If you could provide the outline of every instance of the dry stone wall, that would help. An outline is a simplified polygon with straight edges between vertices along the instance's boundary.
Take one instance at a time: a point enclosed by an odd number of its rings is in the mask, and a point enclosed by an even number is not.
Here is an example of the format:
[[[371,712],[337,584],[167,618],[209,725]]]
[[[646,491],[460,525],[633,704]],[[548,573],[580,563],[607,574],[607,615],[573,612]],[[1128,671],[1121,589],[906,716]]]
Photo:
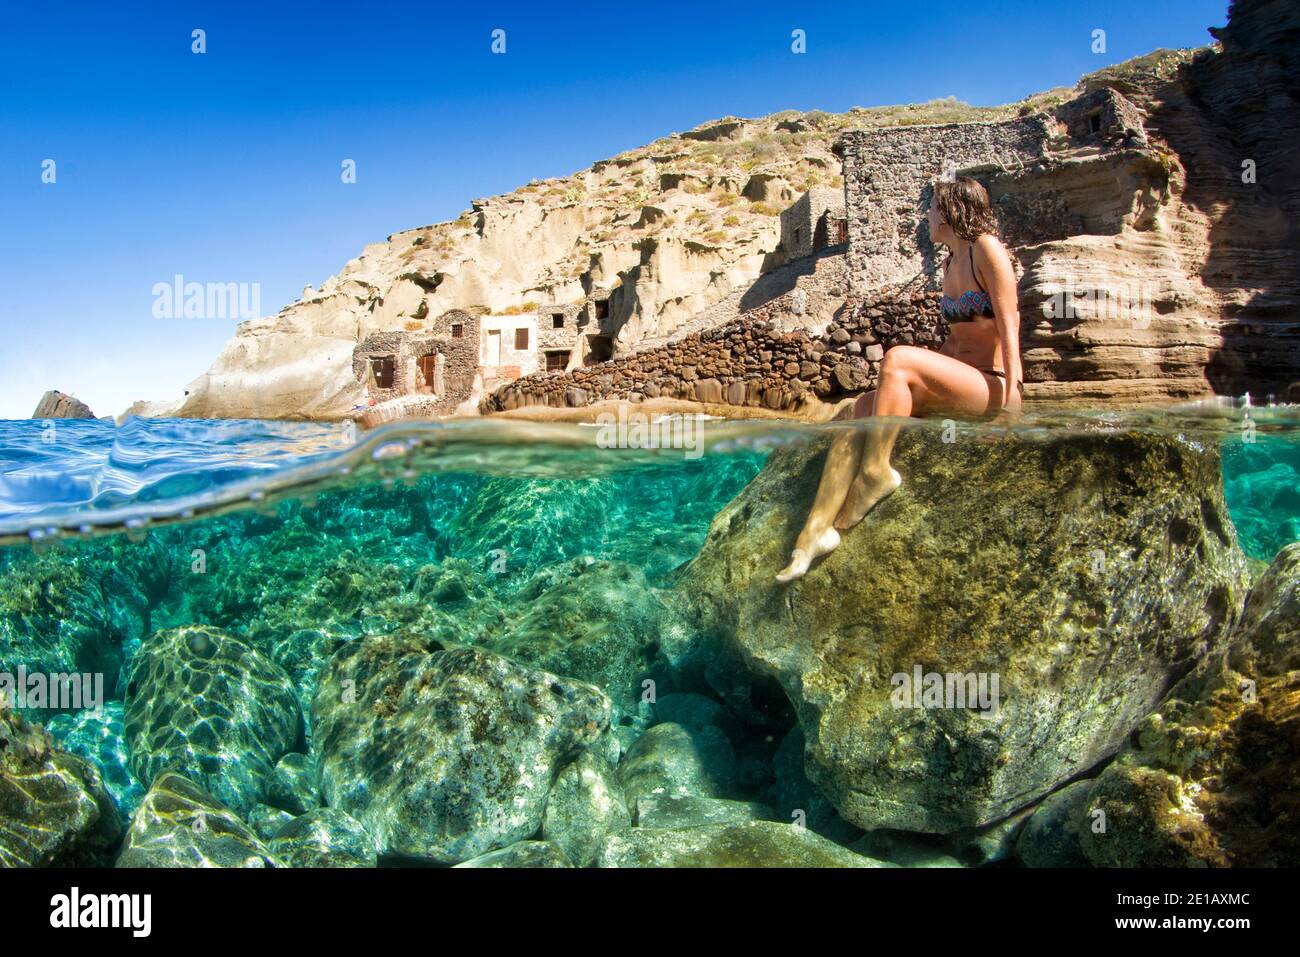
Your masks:
[[[867,301],[846,307],[822,334],[800,328],[784,332],[780,317],[789,304],[777,299],[722,327],[695,333],[661,347],[570,372],[527,376],[485,398],[479,409],[485,413],[507,411],[530,406],[583,407],[602,400],[623,399],[635,402],[662,397],[709,403],[781,410],[794,408],[811,398],[833,399],[874,387],[885,350],[896,344],[914,344],[936,349],[949,332],[938,310],[939,293],[914,289],[893,289]]]

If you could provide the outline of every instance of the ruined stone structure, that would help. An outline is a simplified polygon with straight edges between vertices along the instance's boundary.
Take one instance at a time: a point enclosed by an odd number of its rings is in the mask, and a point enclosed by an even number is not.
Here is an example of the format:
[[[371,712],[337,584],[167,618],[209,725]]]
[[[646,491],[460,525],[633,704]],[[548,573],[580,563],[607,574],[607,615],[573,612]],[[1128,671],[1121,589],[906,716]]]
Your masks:
[[[847,243],[847,224],[844,191],[827,187],[813,187],[780,214],[781,234],[780,247],[791,261],[808,256],[822,249]]]
[[[894,289],[857,305],[821,334],[802,328],[783,330],[779,320],[791,307],[787,298],[776,299],[725,326],[691,334],[666,346],[565,373],[544,374],[521,379],[485,398],[479,407],[482,412],[506,411],[529,406],[581,407],[603,399],[626,399],[634,402],[660,397],[779,410],[793,409],[814,396],[828,401],[869,388],[875,382],[885,350],[896,344],[916,344],[936,349],[948,332],[938,310],[938,293],[915,289]]]
[[[449,414],[472,397],[479,368],[480,322],[477,317],[459,310],[452,310],[435,319],[427,330],[374,333],[358,344],[353,353],[353,371],[375,405],[418,397],[418,409],[423,414],[440,415]]]
[[[1135,72],[1112,79],[1103,72],[1086,84],[1080,96],[1048,111],[1004,122],[851,131],[841,141],[849,225],[848,267],[853,294],[918,277],[937,287],[940,265],[923,224],[934,178],[944,173],[972,174],[987,184],[1019,276],[1021,331],[1027,397],[1072,403],[1143,402],[1248,392],[1259,398],[1285,395],[1300,375],[1300,154],[1286,143],[1300,117],[1300,7],[1277,0],[1236,0],[1220,50],[1204,50],[1169,74]]]
[[[353,374],[363,386],[367,402],[361,418],[370,426],[403,418],[449,415],[487,391],[504,388],[523,377],[606,362],[612,354],[608,294],[597,293],[579,303],[539,306],[534,312],[478,316],[462,310],[451,310],[422,328],[372,333],[353,349]]]

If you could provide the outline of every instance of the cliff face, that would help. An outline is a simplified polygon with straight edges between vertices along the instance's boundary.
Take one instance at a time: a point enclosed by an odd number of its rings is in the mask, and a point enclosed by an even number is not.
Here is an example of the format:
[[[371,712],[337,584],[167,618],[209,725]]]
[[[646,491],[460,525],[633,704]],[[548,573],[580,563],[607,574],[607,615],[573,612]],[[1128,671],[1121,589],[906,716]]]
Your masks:
[[[1093,77],[1084,87],[1111,86],[1139,107],[1155,164],[1130,164],[1111,175],[1080,176],[1079,207],[1098,209],[1106,197],[1130,200],[1116,230],[1083,229],[1054,241],[1019,250],[1025,273],[1021,286],[1027,378],[1038,381],[1036,396],[1065,400],[1154,400],[1209,394],[1282,394],[1300,375],[1300,162],[1291,133],[1300,121],[1300,7],[1286,0],[1235,0],[1226,29],[1215,31],[1223,48],[1201,52],[1167,76],[1159,69]],[[1051,316],[1053,300],[1069,285],[1083,293],[1071,316]]]
[[[352,352],[358,342],[375,332],[426,331],[446,310],[462,309],[477,315],[525,313],[582,300],[589,293],[612,289],[610,323],[617,331],[615,348],[625,352],[647,337],[665,337],[690,318],[748,288],[761,272],[778,264],[779,212],[815,185],[840,189],[840,163],[830,151],[834,138],[862,112],[839,115],[784,113],[758,120],[722,120],[601,162],[566,178],[536,181],[506,195],[476,201],[457,220],[397,233],[366,249],[335,276],[274,316],[242,324],[209,371],[191,384],[179,409],[180,415],[332,418],[346,415],[365,400],[364,385],[353,373]],[[143,412],[177,412],[156,406]]]
[[[399,233],[367,248],[340,273],[275,316],[243,324],[206,375],[194,381],[180,405],[139,410],[195,416],[338,418],[351,414],[368,399],[351,363],[354,346],[373,332],[422,331],[450,308],[481,315],[528,313],[608,290],[616,356],[724,325],[777,293],[754,294],[788,258],[780,244],[779,212],[812,187],[845,188],[849,225],[846,297],[869,300],[893,283],[938,271],[922,225],[930,178],[947,169],[966,168],[989,183],[1021,276],[1022,339],[1029,398],[1065,402],[1147,402],[1212,394],[1283,394],[1300,373],[1300,154],[1287,145],[1300,120],[1300,8],[1289,0],[1235,0],[1218,48],[1155,53],[1084,78],[1077,89],[1051,91],[1005,107],[976,109],[948,101],[909,107],[720,120],[596,164],[570,177],[532,183],[508,195],[476,201],[458,220]],[[782,324],[808,327],[838,313],[837,303],[801,301]],[[557,403],[547,390],[521,381],[519,401]],[[832,147],[843,138],[845,165]]]

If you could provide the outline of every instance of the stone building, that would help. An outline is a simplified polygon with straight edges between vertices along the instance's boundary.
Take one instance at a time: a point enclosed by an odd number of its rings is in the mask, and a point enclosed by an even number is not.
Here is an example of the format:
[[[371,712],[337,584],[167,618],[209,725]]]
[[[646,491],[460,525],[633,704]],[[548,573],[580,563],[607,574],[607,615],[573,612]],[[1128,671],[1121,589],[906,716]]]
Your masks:
[[[355,347],[353,354],[353,371],[359,381],[365,384],[369,398],[376,404],[409,397],[425,397],[424,405],[432,415],[449,414],[474,395],[480,363],[480,322],[477,317],[459,310],[452,310],[435,319],[428,328],[416,331],[392,331],[373,333]]]
[[[843,190],[827,187],[813,187],[780,214],[780,245],[789,261],[801,258],[828,247],[841,245],[847,242],[847,220],[845,210],[845,198]]]
[[[516,314],[512,315],[484,315],[479,319],[481,339],[479,361],[484,381],[508,381],[539,371],[538,350],[538,316],[534,314]]]
[[[544,372],[561,372],[605,361],[613,357],[615,328],[612,321],[610,291],[600,290],[594,292],[579,303],[544,306],[537,309],[539,365]]]
[[[916,278],[921,272],[936,280],[940,268],[925,222],[935,180],[942,175],[974,175],[987,186],[1000,222],[1002,239],[1013,247],[1095,230],[1073,210],[1086,207],[1066,180],[1084,181],[1092,170],[1111,164],[1114,153],[1127,147],[1146,147],[1147,140],[1139,110],[1120,93],[1110,88],[1102,88],[1074,98],[1051,111],[1005,121],[876,128],[847,131],[834,149],[844,162],[850,285],[855,294]],[[1080,162],[1071,165],[1059,162],[1073,151]]]

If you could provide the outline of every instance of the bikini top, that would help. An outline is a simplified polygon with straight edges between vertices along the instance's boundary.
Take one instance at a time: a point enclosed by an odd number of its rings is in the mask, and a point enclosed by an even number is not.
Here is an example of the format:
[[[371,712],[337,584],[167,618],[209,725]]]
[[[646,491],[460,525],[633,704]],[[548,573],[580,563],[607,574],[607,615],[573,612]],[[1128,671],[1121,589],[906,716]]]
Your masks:
[[[978,289],[965,291],[957,298],[944,294],[939,302],[942,315],[951,322],[958,321],[974,321],[978,318],[995,316],[991,299],[980,283],[973,263],[973,246],[968,247],[971,258],[971,272]]]

